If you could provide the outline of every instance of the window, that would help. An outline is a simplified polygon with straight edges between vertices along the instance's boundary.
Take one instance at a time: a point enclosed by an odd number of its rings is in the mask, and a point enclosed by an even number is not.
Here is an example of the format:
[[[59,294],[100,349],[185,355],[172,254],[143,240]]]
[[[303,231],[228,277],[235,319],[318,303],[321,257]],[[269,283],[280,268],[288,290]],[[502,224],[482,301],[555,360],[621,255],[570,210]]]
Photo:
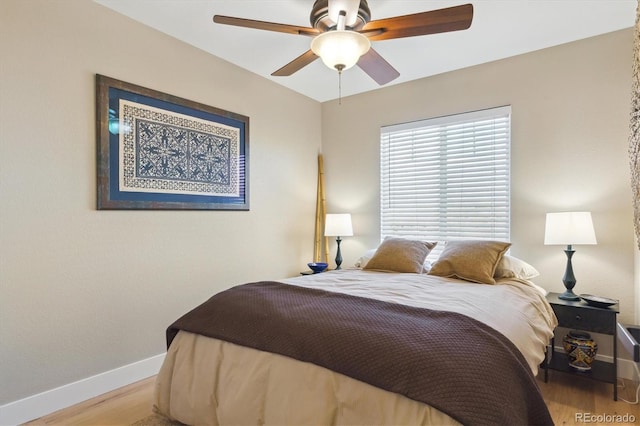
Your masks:
[[[442,242],[447,240],[476,239],[510,241],[510,106],[497,108],[383,127],[381,133],[381,237],[392,236]],[[436,258],[445,244],[440,243],[429,257]]]

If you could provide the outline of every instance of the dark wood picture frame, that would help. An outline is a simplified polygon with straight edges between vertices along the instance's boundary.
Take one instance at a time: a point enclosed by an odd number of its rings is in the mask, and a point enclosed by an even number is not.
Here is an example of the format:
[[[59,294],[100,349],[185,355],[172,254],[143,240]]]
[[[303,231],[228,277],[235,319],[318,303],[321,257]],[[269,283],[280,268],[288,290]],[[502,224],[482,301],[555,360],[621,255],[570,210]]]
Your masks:
[[[97,209],[232,210],[249,210],[249,118],[245,116],[104,76],[96,73],[97,152]]]

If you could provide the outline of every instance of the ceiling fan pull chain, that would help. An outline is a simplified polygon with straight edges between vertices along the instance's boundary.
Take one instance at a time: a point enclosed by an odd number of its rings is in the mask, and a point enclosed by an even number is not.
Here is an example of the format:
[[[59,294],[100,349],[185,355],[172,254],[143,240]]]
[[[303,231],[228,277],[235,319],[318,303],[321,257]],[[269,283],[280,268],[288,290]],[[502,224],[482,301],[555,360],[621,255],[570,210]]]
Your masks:
[[[339,89],[339,105],[341,105],[341,81],[342,71],[340,70],[338,70]]]
[[[341,105],[341,91],[342,93],[341,86],[341,80],[342,72],[344,68],[344,65],[338,64],[340,65],[336,65],[335,67],[338,72],[339,93],[339,105]]]

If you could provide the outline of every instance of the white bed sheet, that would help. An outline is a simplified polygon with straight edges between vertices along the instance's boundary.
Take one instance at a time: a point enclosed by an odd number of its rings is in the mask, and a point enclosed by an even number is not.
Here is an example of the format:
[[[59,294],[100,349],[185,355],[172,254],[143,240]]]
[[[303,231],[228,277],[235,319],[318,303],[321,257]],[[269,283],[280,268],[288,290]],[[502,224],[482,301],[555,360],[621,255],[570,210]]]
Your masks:
[[[544,360],[546,348],[558,321],[546,299],[544,289],[527,280],[502,279],[493,285],[472,283],[451,278],[444,278],[427,274],[391,273],[368,271],[357,269],[344,269],[280,280],[284,283],[342,293],[412,306],[436,310],[451,311],[466,315],[486,324],[503,334],[520,350],[532,371],[536,376],[540,363]]]

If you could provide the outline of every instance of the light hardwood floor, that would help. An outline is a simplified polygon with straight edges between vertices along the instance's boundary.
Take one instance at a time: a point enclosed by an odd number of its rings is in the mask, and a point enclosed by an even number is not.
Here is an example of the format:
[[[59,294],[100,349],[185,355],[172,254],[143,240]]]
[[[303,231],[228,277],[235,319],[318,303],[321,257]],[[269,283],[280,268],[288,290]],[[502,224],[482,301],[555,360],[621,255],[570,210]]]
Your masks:
[[[612,385],[605,384],[563,373],[552,371],[547,384],[539,377],[538,382],[556,425],[580,425],[585,423],[576,418],[577,413],[593,415],[628,415],[636,417],[632,424],[640,425],[640,405],[631,405],[620,400],[621,397],[630,401],[635,401],[636,389],[632,382],[626,381],[626,388],[619,388],[619,401],[612,400]],[[150,415],[154,382],[155,377],[152,377],[27,423],[28,426],[43,425],[86,426],[119,425],[129,425]],[[590,421],[590,425],[613,424],[610,422],[594,423]]]
[[[152,413],[151,408],[155,376],[149,378],[110,392],[24,424],[29,426],[42,425],[77,426],[129,425],[148,416]]]

